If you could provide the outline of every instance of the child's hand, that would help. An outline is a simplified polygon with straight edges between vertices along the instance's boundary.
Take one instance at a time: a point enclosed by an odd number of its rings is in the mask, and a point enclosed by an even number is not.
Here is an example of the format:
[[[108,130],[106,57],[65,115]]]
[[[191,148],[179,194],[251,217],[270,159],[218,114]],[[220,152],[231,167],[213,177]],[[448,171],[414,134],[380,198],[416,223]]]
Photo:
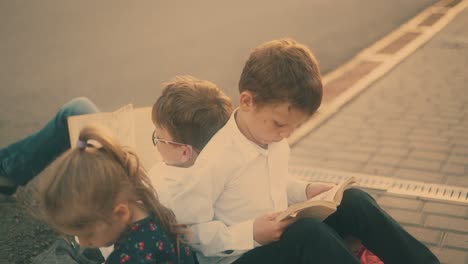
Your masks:
[[[262,245],[268,244],[268,243],[279,240],[285,228],[291,224],[297,219],[293,218],[277,222],[275,219],[279,214],[280,212],[275,213],[271,213],[260,216],[255,219],[253,225],[253,230],[254,240],[258,243]]]
[[[193,235],[191,227],[187,225],[183,224],[176,224],[175,227],[176,234],[180,236],[180,237],[184,243],[190,243]]]
[[[335,186],[335,184],[325,183],[321,183],[315,182],[307,185],[306,190],[306,195],[307,199],[310,199],[315,196],[321,193],[325,192],[329,190]]]

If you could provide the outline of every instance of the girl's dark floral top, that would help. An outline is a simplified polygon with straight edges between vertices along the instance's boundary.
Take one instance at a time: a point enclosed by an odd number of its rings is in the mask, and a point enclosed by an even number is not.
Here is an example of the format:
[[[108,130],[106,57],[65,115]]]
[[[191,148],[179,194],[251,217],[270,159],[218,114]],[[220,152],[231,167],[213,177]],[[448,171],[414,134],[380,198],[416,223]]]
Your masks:
[[[131,224],[128,231],[114,245],[114,250],[109,256],[105,263],[112,264],[156,263],[175,264],[179,263],[190,264],[194,264],[194,256],[189,246],[182,243],[179,244],[179,255],[177,251],[177,241],[165,231],[156,217],[152,214],[151,216]]]

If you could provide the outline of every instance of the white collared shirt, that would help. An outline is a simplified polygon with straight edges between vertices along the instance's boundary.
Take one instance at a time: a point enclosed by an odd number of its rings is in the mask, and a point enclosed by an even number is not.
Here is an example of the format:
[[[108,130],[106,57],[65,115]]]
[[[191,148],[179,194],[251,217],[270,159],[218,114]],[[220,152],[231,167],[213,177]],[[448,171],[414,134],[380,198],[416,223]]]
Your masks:
[[[295,203],[306,200],[305,190],[308,183],[289,177],[288,170],[289,153],[290,149],[286,140],[268,145],[268,149],[264,149],[247,139],[239,130],[234,117],[236,110],[226,125],[214,136],[203,150],[194,165],[190,168],[165,167],[163,175],[157,168],[151,170],[152,179],[157,175],[164,178],[165,184],[154,184],[158,191],[158,185],[167,189],[162,202],[173,210],[179,223],[191,224],[193,233],[192,246],[203,254],[197,254],[200,263],[230,263],[234,261],[247,251],[259,245],[253,239],[253,222],[255,218],[266,213],[281,211],[287,208],[288,202]]]

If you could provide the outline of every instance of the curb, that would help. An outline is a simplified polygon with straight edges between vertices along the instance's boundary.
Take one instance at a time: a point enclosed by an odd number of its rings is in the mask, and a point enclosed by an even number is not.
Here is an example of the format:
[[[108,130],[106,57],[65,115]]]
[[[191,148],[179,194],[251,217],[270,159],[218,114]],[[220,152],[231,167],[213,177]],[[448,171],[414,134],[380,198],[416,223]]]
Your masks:
[[[325,92],[322,105],[316,113],[304,124],[292,134],[288,141],[291,146],[295,144],[302,138],[324,123],[348,103],[352,101],[355,97],[364,91],[374,82],[382,77],[406,58],[431,39],[434,35],[445,27],[460,12],[468,6],[468,0],[441,0],[427,8],[392,32],[369,47],[358,53],[355,57],[332,72],[323,77],[324,88]]]

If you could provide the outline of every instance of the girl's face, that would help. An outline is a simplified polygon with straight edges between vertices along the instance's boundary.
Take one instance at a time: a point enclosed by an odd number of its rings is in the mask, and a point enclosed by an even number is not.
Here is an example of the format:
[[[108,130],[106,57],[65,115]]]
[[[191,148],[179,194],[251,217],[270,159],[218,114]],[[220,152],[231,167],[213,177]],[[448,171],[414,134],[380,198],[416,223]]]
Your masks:
[[[126,225],[116,221],[110,222],[100,221],[94,224],[93,224],[88,227],[78,230],[67,230],[67,234],[73,235],[77,237],[77,241],[81,246],[86,247],[106,247],[112,245],[117,241],[119,237],[126,229]]]

